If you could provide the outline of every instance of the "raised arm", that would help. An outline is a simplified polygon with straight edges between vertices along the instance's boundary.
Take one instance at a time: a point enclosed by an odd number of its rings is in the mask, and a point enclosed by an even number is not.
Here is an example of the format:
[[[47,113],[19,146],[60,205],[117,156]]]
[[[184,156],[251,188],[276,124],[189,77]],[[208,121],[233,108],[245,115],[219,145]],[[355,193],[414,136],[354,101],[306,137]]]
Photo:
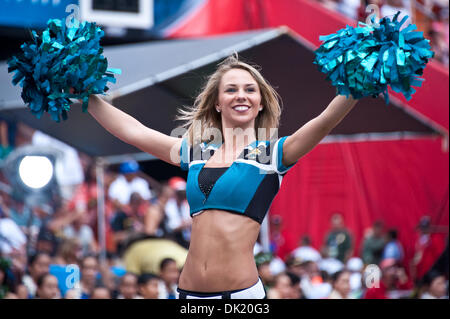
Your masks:
[[[132,145],[143,151],[153,155],[156,157],[173,165],[180,166],[180,160],[178,152],[181,146],[181,138],[172,137],[147,127],[134,118],[105,101],[96,95],[91,95],[89,98],[88,112],[109,132],[124,142]]]
[[[283,165],[288,166],[295,162],[300,158],[305,155],[311,150],[338,125],[341,121],[350,111],[356,104],[358,100],[354,99],[351,95],[348,99],[342,95],[337,95],[320,115],[306,123],[293,134],[286,138],[283,149]]]

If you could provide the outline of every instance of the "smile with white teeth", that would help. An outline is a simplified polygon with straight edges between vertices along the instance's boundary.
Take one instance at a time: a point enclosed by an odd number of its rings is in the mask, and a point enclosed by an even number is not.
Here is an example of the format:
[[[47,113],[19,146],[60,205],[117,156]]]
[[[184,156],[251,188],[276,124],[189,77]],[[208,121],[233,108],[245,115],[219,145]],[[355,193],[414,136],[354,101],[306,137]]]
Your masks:
[[[235,106],[237,107],[233,107],[233,109],[240,112],[246,111],[250,108],[247,106]]]

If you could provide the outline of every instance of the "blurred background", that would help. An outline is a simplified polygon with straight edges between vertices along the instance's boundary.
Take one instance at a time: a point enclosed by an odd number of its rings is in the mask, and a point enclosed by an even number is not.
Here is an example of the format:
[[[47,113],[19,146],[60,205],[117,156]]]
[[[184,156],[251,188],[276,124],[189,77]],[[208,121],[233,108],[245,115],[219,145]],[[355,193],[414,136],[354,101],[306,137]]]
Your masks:
[[[285,299],[364,298],[448,298],[449,164],[448,148],[449,106],[449,2],[443,0],[58,0],[0,0],[0,266],[0,298],[138,298],[175,299],[178,277],[187,255],[191,223],[185,193],[186,173],[117,140],[74,104],[67,121],[55,124],[46,113],[39,121],[29,111],[20,97],[21,88],[12,85],[6,61],[19,52],[21,44],[31,40],[31,30],[42,33],[49,19],[69,19],[73,16],[99,24],[105,32],[102,42],[109,67],[123,69],[105,98],[146,125],[170,135],[180,123],[174,120],[179,107],[192,104],[205,79],[224,58],[236,51],[242,59],[261,65],[262,73],[281,95],[283,106],[279,136],[288,135],[321,112],[337,93],[313,64],[315,50],[320,44],[319,37],[373,17],[391,17],[399,10],[430,40],[435,57],[424,70],[425,82],[409,102],[399,93],[391,92],[388,106],[382,98],[362,100],[347,118],[312,151],[298,162],[285,177],[280,191],[271,207],[254,250],[257,266],[270,298]]]

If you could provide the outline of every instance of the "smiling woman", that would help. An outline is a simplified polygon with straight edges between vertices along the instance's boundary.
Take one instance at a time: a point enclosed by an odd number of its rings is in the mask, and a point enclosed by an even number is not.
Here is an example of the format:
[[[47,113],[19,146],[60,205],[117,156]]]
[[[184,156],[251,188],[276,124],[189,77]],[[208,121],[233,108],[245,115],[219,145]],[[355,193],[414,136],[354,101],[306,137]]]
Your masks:
[[[192,107],[180,111],[180,115],[177,119],[186,122],[183,126],[188,129],[187,135],[190,142],[209,142],[211,137],[204,133],[210,128],[218,129],[221,134],[221,140],[225,140],[226,129],[240,128],[244,130],[251,128],[257,129],[263,140],[270,136],[270,130],[278,127],[281,114],[281,99],[278,94],[269,83],[265,80],[256,67],[240,61],[237,56],[231,56],[220,64],[216,72],[210,76],[202,91],[197,97]],[[248,118],[235,118],[241,111]],[[195,124],[197,120],[201,125],[201,130],[196,129]]]
[[[278,138],[277,130],[281,113],[280,97],[256,68],[239,60],[237,56],[231,56],[221,63],[208,80],[192,106],[180,112],[178,119],[184,120],[186,130],[181,138],[169,136],[146,127],[135,119],[107,103],[95,95],[90,96],[88,110],[99,123],[118,138],[169,163],[179,166],[188,172],[186,194],[193,219],[189,251],[179,281],[178,293],[180,298],[192,299],[205,298],[210,299],[265,298],[266,294],[254,262],[253,249],[259,233],[261,224],[274,198],[279,190],[283,177],[296,162],[330,132],[356,104],[356,99],[337,96],[322,114],[304,125],[292,135]]]

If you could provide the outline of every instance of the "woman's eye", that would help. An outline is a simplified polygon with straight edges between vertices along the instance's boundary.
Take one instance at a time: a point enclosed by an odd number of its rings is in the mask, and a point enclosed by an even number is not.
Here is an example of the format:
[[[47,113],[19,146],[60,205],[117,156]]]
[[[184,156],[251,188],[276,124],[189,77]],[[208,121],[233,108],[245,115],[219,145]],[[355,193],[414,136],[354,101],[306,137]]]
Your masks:
[[[229,88],[231,89],[226,89],[225,93],[226,92],[236,92],[237,90],[238,89]],[[256,91],[255,88],[247,88],[246,91],[249,92],[254,92]]]

